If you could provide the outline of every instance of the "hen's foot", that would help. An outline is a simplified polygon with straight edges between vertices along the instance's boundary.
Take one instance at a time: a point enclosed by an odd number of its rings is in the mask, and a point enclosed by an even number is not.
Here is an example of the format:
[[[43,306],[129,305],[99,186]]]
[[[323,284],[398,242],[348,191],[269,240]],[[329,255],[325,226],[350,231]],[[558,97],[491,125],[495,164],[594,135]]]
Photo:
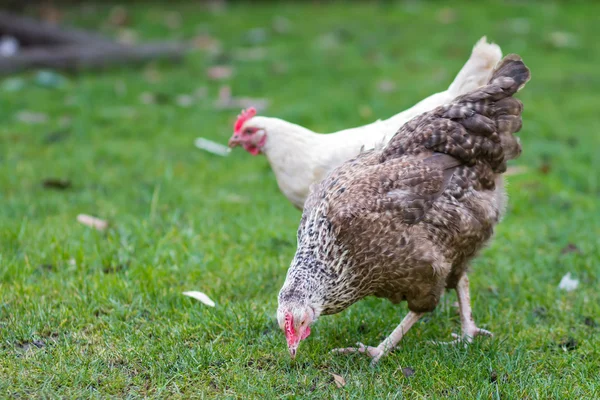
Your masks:
[[[356,353],[354,352],[364,353],[368,355],[372,358],[371,365],[372,366],[376,365],[379,360],[382,357],[394,348],[395,348],[406,332],[410,329],[413,324],[419,320],[423,313],[418,313],[411,311],[409,312],[395,330],[377,347],[367,346],[359,342],[357,348],[346,348],[333,350],[334,352],[341,353]]]
[[[362,343],[358,342],[356,347],[340,348],[332,350],[332,352],[344,354],[353,353],[363,353],[367,355],[372,358],[371,366],[374,366],[385,353],[377,347],[367,346]]]
[[[475,326],[473,326],[463,332],[460,336],[458,334],[452,333],[452,336],[456,339],[451,341],[445,342],[434,341],[431,343],[438,345],[455,345],[464,342],[465,346],[472,342],[476,336],[488,336],[492,337],[493,333],[487,330],[479,328]]]

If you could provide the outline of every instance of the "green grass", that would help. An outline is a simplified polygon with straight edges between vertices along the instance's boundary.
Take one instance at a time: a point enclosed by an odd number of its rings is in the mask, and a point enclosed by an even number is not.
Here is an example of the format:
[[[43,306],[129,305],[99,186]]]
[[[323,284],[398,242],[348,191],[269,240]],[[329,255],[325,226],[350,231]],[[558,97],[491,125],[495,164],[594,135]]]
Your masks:
[[[233,5],[220,12],[208,11],[197,5],[131,5],[131,26],[143,40],[189,38],[202,31],[222,41],[224,56],[195,51],[182,63],[71,74],[65,87],[52,89],[36,86],[33,72],[20,75],[26,84],[19,92],[1,91],[0,122],[0,396],[22,398],[82,397],[357,398],[556,399],[600,397],[600,177],[600,127],[599,22],[600,6],[579,2],[490,3],[463,3],[455,8],[455,22],[439,23],[439,5],[409,1],[395,5],[378,4]],[[525,104],[522,157],[513,164],[529,168],[526,173],[509,178],[510,208],[491,246],[473,263],[471,286],[476,322],[495,333],[494,339],[480,338],[467,349],[432,347],[427,340],[448,338],[460,328],[452,292],[445,296],[437,310],[412,329],[398,349],[372,370],[363,356],[332,356],[327,350],[361,341],[374,345],[391,332],[407,309],[378,299],[366,299],[339,315],[322,317],[292,363],[275,320],[276,297],[295,249],[295,232],[300,215],[280,193],[266,161],[237,151],[224,159],[193,148],[193,140],[200,135],[225,143],[237,111],[215,110],[213,102],[221,82],[206,81],[205,68],[229,60],[236,49],[250,47],[248,30],[264,27],[266,58],[255,61],[232,61],[236,74],[228,81],[236,95],[268,98],[271,104],[265,114],[288,119],[320,131],[333,131],[394,114],[430,94],[445,89],[468,56],[472,45],[484,34],[501,45],[505,53],[519,52],[532,70],[532,80],[519,96]],[[117,34],[104,23],[111,7],[65,9],[66,22]],[[77,213],[89,213],[111,221],[110,231],[102,234],[76,223]],[[206,86],[208,94],[188,109],[176,105],[175,97]],[[203,290],[218,303],[214,310],[180,294],[186,290]],[[43,189],[41,180],[50,177],[71,179],[73,188],[63,191]],[[23,110],[46,113],[49,121],[38,125],[20,122],[16,115]],[[571,294],[556,289],[562,276],[569,271],[581,282]],[[554,31],[573,34],[573,46],[558,47],[549,39]],[[285,16],[293,22],[289,32],[281,35],[271,28],[275,16]],[[164,16],[173,10],[182,14],[182,27],[173,31],[164,25]],[[147,106],[138,99],[143,92],[162,93],[163,103]],[[385,78],[398,83],[396,92],[380,94],[377,83]],[[332,373],[343,376],[347,383],[342,389],[333,384]],[[158,72],[158,81],[148,81],[148,68]],[[403,377],[402,367],[415,369],[412,378]],[[561,254],[570,243],[580,250]]]

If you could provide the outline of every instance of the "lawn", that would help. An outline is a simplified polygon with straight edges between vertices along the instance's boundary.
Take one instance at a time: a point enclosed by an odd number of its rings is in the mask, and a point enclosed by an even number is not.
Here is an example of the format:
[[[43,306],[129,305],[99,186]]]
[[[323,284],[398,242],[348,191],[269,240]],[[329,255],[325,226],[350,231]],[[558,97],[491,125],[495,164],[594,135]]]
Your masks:
[[[201,46],[179,64],[160,63],[65,75],[66,81],[56,87],[41,86],[34,71],[0,80],[0,397],[25,398],[212,398],[378,398],[533,399],[600,398],[600,117],[600,46],[600,4],[581,2],[455,3],[452,9],[441,9],[437,3],[410,1],[394,4],[237,4],[211,8],[197,4],[131,4],[125,29],[111,15],[111,5],[63,8],[63,22],[122,37],[136,35],[138,40],[195,38]],[[532,80],[518,96],[525,103],[522,158],[512,163],[523,171],[509,178],[510,207],[492,243],[473,264],[471,279],[474,317],[480,326],[494,332],[494,338],[478,338],[469,348],[432,346],[428,340],[447,339],[460,329],[455,293],[447,293],[437,310],[414,327],[399,347],[373,370],[365,357],[331,355],[328,350],[360,341],[374,345],[391,332],[408,309],[370,297],[338,315],[322,317],[292,362],[275,318],[277,294],[295,250],[295,233],[301,214],[281,195],[266,159],[237,150],[223,158],[194,148],[194,139],[199,136],[226,143],[238,110],[214,107],[220,86],[231,85],[233,95],[269,100],[265,115],[280,117],[326,133],[395,114],[432,93],[444,90],[467,58],[473,45],[483,34],[500,45],[505,53],[518,52],[532,70]],[[111,222],[106,233],[76,223],[78,213],[92,214]],[[220,80],[207,79],[207,68],[216,65],[233,66],[233,76]],[[213,309],[181,294],[187,290],[203,290],[217,303]],[[557,289],[561,278],[569,271],[580,284],[572,293]],[[48,178],[68,179],[72,185],[64,191],[42,186]],[[395,82],[395,90],[381,90],[381,81]],[[346,385],[338,388],[332,374],[342,376]]]

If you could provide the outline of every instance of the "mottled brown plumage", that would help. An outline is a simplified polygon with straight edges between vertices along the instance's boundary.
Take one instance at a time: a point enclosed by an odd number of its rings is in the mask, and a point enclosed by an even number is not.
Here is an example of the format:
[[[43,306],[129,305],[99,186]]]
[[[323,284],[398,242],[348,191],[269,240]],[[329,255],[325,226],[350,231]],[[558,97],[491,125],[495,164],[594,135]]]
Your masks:
[[[288,344],[293,355],[300,339],[308,335],[310,325],[319,315],[337,313],[364,297],[371,295],[387,298],[393,302],[407,301],[410,313],[390,337],[376,348],[362,345],[357,351],[366,352],[376,361],[393,347],[422,313],[432,311],[437,305],[444,289],[458,289],[464,337],[488,332],[476,327],[471,317],[466,270],[468,263],[490,238],[503,212],[505,201],[503,191],[495,189],[501,184],[507,160],[517,157],[521,150],[518,139],[512,135],[521,128],[522,103],[512,97],[530,78],[530,72],[518,56],[510,54],[501,61],[488,84],[418,117],[403,126],[385,148],[364,153],[340,166],[314,187],[306,202],[298,233],[298,248],[279,296],[278,318],[288,337]]]

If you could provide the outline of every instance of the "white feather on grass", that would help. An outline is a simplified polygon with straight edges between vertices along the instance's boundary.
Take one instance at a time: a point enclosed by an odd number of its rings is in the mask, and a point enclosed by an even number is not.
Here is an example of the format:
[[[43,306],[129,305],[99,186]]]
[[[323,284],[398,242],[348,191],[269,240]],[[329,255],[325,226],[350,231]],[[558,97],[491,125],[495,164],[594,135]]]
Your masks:
[[[197,291],[187,291],[182,293],[185,295],[191,297],[201,302],[202,303],[211,307],[215,307],[215,304],[205,293]]]

